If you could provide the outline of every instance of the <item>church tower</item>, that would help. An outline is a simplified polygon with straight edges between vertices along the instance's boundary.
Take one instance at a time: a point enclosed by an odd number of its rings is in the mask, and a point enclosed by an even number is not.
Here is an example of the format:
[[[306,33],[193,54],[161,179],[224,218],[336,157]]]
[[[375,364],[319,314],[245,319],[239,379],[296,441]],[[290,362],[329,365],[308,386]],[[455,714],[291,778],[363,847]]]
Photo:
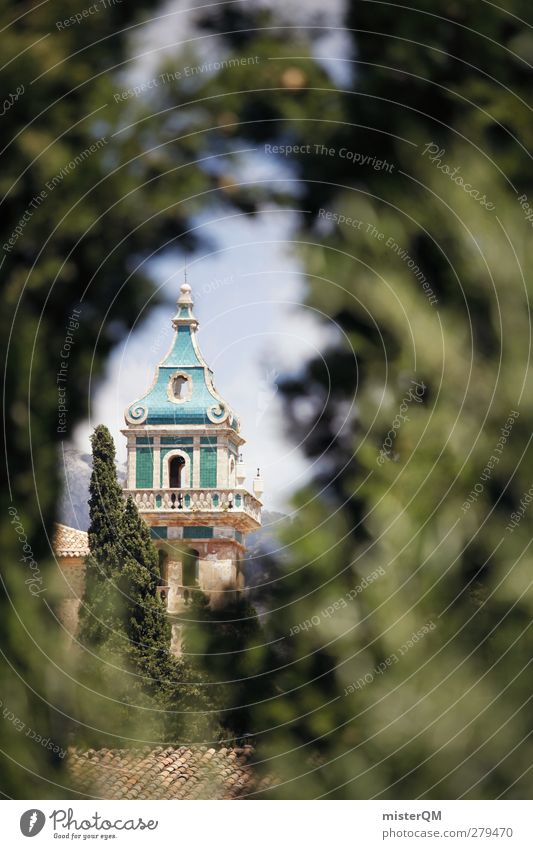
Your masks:
[[[163,584],[161,592],[167,603],[169,613],[179,614],[190,600],[192,589],[196,587],[208,595],[213,606],[244,588],[243,560],[246,534],[260,528],[263,485],[259,472],[253,481],[253,494],[245,488],[246,475],[241,452],[245,441],[240,434],[239,419],[215,389],[212,373],[198,347],[197,337],[198,323],[194,315],[191,287],[184,282],[177,304],[177,312],[172,321],[175,333],[171,348],[157,368],[152,386],[144,396],[130,405],[125,412],[127,447],[127,480],[125,495],[132,496],[141,514],[150,527],[152,537],[159,550]]]

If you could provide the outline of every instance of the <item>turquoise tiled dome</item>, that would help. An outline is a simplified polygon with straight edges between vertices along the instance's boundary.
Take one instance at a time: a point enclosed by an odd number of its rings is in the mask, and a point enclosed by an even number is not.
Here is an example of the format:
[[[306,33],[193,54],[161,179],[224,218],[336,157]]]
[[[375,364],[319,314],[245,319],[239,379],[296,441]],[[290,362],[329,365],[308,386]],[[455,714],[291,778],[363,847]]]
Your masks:
[[[157,368],[154,382],[148,393],[127,408],[125,415],[127,425],[208,425],[219,424],[239,430],[238,420],[229,406],[218,394],[212,382],[212,372],[205,362],[199,350],[196,338],[198,324],[192,312],[191,287],[186,283],[181,286],[181,294],[178,300],[178,311],[172,322],[176,332],[171,349]]]

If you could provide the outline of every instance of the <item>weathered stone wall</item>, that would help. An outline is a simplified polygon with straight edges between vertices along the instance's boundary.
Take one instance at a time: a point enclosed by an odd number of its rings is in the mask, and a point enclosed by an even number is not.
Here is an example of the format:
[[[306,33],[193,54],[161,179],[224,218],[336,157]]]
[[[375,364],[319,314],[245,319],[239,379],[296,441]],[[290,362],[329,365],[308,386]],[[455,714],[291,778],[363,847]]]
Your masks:
[[[85,557],[58,557],[59,572],[58,583],[58,593],[61,599],[58,605],[58,615],[67,632],[72,636],[76,634],[78,626],[79,609],[85,588]]]

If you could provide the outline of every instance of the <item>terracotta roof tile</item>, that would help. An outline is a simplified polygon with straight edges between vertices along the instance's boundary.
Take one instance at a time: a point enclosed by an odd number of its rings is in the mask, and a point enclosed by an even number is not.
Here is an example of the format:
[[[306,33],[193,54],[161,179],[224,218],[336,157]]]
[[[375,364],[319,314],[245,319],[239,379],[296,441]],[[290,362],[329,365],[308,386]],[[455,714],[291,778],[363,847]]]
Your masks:
[[[136,798],[141,799],[238,799],[257,788],[252,766],[250,760],[254,749],[249,746],[243,748],[205,749],[205,747],[189,748],[155,748],[89,751],[69,750],[67,765],[76,790],[81,794],[104,799]]]
[[[53,541],[53,547],[55,552],[58,557],[84,557],[89,554],[88,535],[86,532],[57,523],[55,526]]]

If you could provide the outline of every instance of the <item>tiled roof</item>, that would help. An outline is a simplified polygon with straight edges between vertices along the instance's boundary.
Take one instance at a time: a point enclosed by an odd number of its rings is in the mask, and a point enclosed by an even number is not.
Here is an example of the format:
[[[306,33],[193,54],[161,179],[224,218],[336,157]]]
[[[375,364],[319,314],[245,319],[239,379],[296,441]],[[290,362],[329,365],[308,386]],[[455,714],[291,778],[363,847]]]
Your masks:
[[[250,761],[253,749],[249,746],[238,748],[210,748],[198,746],[194,748],[182,747],[126,749],[106,749],[85,751],[70,750],[67,763],[74,790],[81,794],[103,799],[239,799],[258,788]]]
[[[208,426],[219,425],[239,431],[239,422],[232,410],[219,395],[212,382],[212,373],[198,347],[197,340],[197,323],[192,313],[192,298],[189,285],[185,284],[186,292],[183,286],[178,304],[178,312],[172,321],[176,333],[170,350],[157,368],[153,384],[145,395],[130,405],[125,412],[126,424],[131,425],[203,425]],[[178,374],[182,374],[189,379],[190,393],[177,403],[169,389],[171,380]]]
[[[57,523],[55,529],[53,540],[53,547],[55,552],[58,557],[84,557],[89,554],[88,533],[77,529]]]

